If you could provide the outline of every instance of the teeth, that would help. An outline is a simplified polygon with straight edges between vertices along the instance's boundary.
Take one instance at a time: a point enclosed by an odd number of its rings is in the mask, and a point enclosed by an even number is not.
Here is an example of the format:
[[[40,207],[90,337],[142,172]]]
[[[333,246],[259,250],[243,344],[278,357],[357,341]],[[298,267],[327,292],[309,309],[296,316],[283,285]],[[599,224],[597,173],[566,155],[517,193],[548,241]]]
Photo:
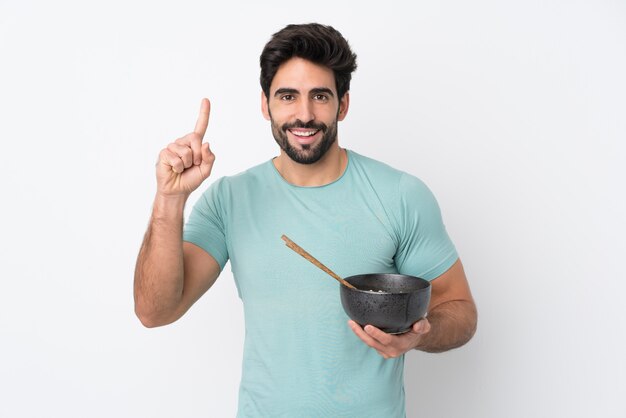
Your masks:
[[[306,131],[308,132],[301,131],[297,132],[291,131],[294,135],[304,137],[308,137],[316,134],[319,131]]]

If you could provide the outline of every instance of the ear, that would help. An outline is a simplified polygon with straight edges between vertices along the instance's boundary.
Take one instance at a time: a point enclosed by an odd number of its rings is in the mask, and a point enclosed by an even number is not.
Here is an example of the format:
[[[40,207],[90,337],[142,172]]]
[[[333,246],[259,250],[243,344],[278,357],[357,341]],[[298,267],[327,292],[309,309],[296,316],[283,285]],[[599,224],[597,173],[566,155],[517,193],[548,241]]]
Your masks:
[[[346,116],[349,108],[349,92],[346,92],[341,99],[339,105],[338,121],[342,121]]]
[[[262,113],[265,119],[269,121],[270,119],[270,115],[268,101],[267,97],[263,91],[261,93],[261,101]]]

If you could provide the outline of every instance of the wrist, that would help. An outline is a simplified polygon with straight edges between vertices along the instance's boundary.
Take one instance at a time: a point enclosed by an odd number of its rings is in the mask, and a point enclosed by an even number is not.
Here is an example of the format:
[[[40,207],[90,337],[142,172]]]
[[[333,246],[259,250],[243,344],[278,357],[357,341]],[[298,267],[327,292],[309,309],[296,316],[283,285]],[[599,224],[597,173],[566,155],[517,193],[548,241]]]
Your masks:
[[[157,193],[154,200],[152,217],[155,219],[178,219],[182,218],[186,201],[189,195],[165,195]]]

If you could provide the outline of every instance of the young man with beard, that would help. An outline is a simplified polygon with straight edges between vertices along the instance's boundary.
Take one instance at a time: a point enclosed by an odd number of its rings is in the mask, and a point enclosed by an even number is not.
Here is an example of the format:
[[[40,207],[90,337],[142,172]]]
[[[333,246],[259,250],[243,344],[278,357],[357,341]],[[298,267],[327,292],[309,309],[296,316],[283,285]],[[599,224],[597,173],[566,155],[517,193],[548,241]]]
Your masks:
[[[215,157],[203,139],[208,124],[210,103],[204,98],[195,130],[162,149],[157,166],[157,190],[151,220],[137,262],[135,278],[136,313],[147,327],[165,325],[179,319],[212,285],[229,259],[244,309],[246,328],[238,417],[310,416],[341,417],[405,417],[403,378],[404,353],[414,349],[437,353],[466,344],[476,329],[476,310],[460,260],[445,230],[437,203],[429,190],[419,179],[339,146],[336,125],[348,115],[350,75],[356,68],[356,57],[341,34],[330,27],[316,24],[290,25],[273,35],[261,54],[262,111],[281,150],[279,156],[235,176],[217,179],[197,202],[183,231],[183,209],[188,196],[209,176]],[[363,328],[347,318],[341,307],[337,283],[285,247],[280,235],[289,236],[343,276],[365,273],[404,273],[432,280],[432,295],[428,318],[417,322],[408,333],[391,336],[369,325]]]

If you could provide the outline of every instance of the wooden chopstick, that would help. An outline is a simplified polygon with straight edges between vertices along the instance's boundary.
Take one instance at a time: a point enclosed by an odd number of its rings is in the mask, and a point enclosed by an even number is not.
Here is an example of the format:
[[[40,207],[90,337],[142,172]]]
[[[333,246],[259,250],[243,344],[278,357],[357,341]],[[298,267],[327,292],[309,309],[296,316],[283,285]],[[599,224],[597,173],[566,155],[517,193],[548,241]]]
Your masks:
[[[303,257],[338,281],[342,284],[352,289],[356,289],[354,286],[340,277],[310,254],[291,240],[285,235],[282,235],[281,237],[288,247]]]

